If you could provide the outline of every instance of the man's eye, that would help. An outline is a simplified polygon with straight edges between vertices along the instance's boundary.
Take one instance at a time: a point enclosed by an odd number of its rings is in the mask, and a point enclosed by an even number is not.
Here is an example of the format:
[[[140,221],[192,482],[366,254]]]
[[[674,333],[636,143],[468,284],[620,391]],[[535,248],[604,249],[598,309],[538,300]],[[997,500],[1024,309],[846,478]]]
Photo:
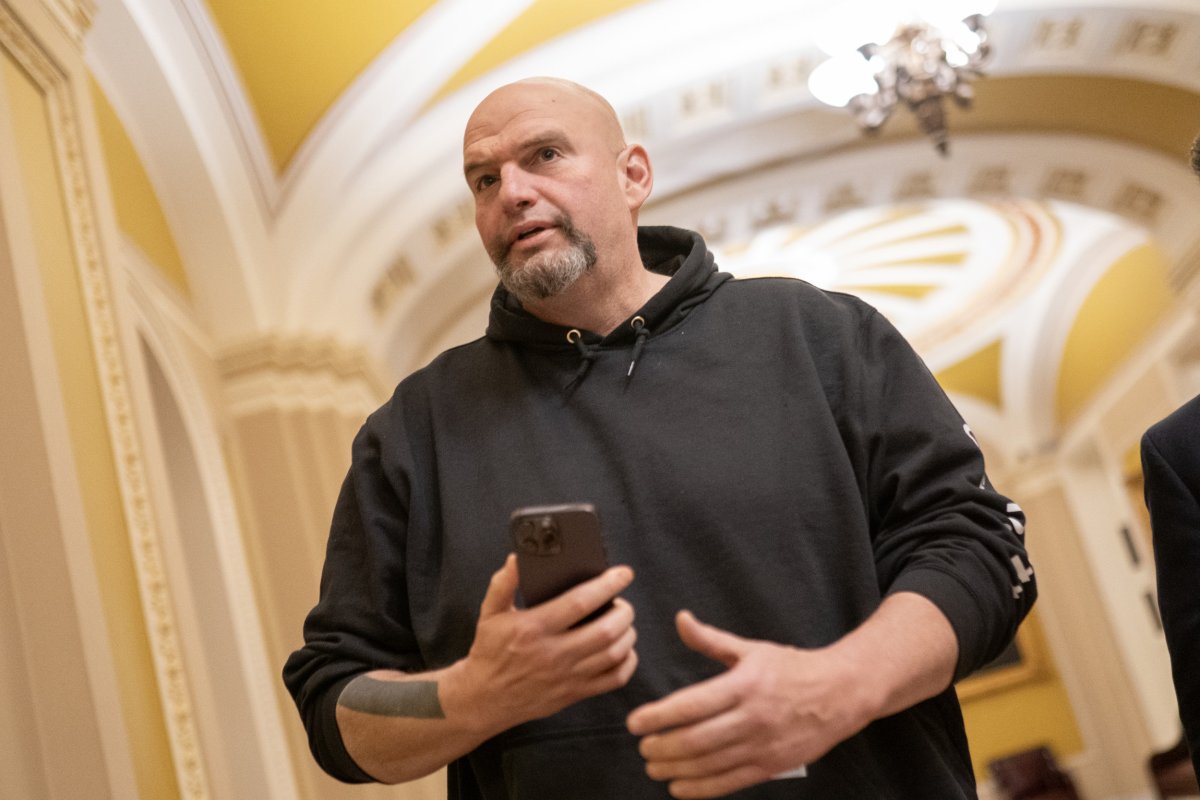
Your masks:
[[[494,176],[488,175],[484,175],[476,180],[475,186],[477,190],[485,189],[494,184],[496,180]]]
[[[541,150],[540,149],[539,156],[542,161],[550,161],[557,157],[557,151],[553,148],[548,147]]]

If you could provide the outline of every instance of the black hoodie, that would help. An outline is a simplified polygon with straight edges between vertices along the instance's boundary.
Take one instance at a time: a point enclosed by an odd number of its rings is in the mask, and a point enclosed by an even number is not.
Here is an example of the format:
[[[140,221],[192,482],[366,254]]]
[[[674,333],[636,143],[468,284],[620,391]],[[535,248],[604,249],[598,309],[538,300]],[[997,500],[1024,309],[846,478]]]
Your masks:
[[[449,766],[450,797],[561,800],[667,798],[665,786],[649,780],[623,720],[634,707],[719,672],[721,667],[681,645],[672,622],[678,608],[738,635],[808,648],[831,644],[866,619],[889,592],[914,591],[932,600],[950,620],[959,643],[958,678],[986,663],[1008,644],[1036,595],[1023,544],[1021,509],[991,489],[974,438],[918,357],[888,322],[862,301],[790,279],[733,280],[719,272],[699,235],[673,228],[642,228],[638,237],[645,265],[672,278],[642,309],[606,337],[540,322],[497,288],[486,337],[446,352],[399,385],[392,399],[369,418],[353,444],[353,460],[335,510],[319,601],[305,624],[305,646],[291,656],[284,672],[321,766],[343,781],[370,780],[345,753],[333,715],[338,693],[350,678],[374,667],[417,671],[442,667],[466,656],[488,579],[511,549],[505,528],[510,510],[525,505],[590,501],[600,511],[610,560],[631,565],[638,577],[624,594],[637,612],[639,667],[628,686],[509,730]],[[958,703],[950,690],[871,726],[808,766],[808,777],[770,782],[733,795],[739,798],[965,798],[976,794]]]

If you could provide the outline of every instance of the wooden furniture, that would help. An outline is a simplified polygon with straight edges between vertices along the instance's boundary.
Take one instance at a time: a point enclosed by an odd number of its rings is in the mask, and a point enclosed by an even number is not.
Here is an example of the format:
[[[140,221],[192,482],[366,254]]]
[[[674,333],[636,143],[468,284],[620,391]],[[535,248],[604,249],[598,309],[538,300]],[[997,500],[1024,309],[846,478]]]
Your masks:
[[[1045,747],[1039,747],[991,761],[988,766],[1001,795],[1006,800],[1081,800],[1068,774],[1061,769],[1050,750]]]
[[[1200,796],[1200,788],[1185,739],[1181,738],[1179,742],[1169,750],[1151,755],[1148,764],[1149,771],[1160,800]]]

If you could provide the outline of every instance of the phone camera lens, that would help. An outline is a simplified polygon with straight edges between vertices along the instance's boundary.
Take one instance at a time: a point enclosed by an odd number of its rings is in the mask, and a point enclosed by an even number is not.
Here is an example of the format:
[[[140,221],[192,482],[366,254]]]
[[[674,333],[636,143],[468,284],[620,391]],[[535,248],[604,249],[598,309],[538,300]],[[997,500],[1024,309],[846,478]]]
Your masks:
[[[544,516],[538,522],[537,528],[538,552],[545,556],[561,552],[561,543],[559,527],[555,519],[549,516]]]
[[[540,550],[539,543],[539,534],[537,528],[532,520],[523,520],[518,526],[516,538],[519,550],[524,553],[534,555],[538,555]]]

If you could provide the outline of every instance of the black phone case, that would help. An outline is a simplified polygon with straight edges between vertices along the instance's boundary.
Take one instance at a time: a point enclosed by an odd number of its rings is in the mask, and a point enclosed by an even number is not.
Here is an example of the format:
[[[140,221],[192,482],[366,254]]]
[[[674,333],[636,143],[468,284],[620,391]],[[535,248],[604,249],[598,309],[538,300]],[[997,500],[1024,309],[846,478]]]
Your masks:
[[[510,535],[517,554],[521,593],[527,606],[534,606],[559,594],[577,584],[603,572],[608,565],[599,519],[591,504],[567,504],[562,505],[527,507],[514,510],[510,520]]]

